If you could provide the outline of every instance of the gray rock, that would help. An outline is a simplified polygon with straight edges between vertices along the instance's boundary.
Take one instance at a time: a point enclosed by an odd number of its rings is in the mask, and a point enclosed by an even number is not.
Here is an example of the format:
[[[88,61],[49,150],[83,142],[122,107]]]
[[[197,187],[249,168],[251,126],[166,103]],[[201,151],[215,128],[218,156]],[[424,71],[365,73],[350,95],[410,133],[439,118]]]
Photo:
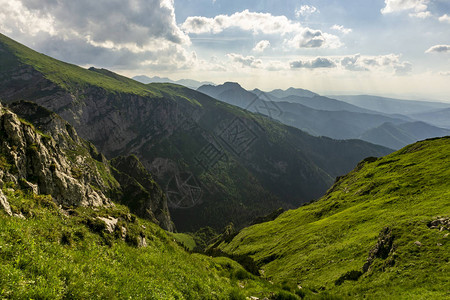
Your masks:
[[[102,217],[96,217],[100,220],[103,221],[106,225],[106,231],[110,233],[113,233],[117,224],[118,220],[117,218],[109,217],[108,218]]]
[[[96,182],[98,186],[104,186],[102,179],[86,147],[67,123],[50,112],[46,122],[45,134],[39,132],[30,124],[22,120],[14,113],[0,105],[0,131],[4,134],[0,144],[0,154],[4,156],[12,166],[9,170],[2,170],[0,181],[11,182],[20,185],[22,189],[28,190],[36,194],[50,194],[58,204],[70,206],[98,206],[111,204],[111,200],[106,197],[100,189],[94,190],[92,182]],[[69,154],[75,152],[74,156],[73,162],[69,158]],[[20,109],[25,110],[28,106],[23,104]],[[53,137],[57,137],[57,142]]]
[[[8,201],[6,197],[3,193],[1,189],[0,190],[0,205],[5,211],[9,216],[12,216],[12,212]]]

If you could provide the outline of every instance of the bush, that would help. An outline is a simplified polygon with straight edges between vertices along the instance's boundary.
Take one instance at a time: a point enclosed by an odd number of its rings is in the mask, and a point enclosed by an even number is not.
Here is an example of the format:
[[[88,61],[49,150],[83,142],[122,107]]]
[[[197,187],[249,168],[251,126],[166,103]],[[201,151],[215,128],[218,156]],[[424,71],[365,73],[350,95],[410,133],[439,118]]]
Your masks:
[[[73,240],[71,232],[65,231],[63,231],[62,234],[60,241],[60,242],[62,245],[66,245],[71,246],[73,242]]]
[[[130,245],[131,246],[138,247],[140,242],[140,240],[139,235],[137,235],[131,232],[127,232],[127,234],[125,238],[126,243]]]
[[[288,292],[284,291],[279,291],[281,292],[277,292],[271,299],[276,300],[297,300],[298,298],[294,295]]]
[[[86,217],[86,220],[85,218],[84,223],[88,226],[91,231],[97,233],[101,233],[105,231],[106,229],[106,224],[105,222],[101,220],[96,218],[92,218]]]
[[[243,295],[241,291],[237,289],[233,289],[230,293],[229,295],[229,299],[232,300],[244,300],[246,299],[245,295]]]
[[[233,277],[239,280],[250,279],[252,278],[252,275],[243,269],[238,269],[233,275]]]

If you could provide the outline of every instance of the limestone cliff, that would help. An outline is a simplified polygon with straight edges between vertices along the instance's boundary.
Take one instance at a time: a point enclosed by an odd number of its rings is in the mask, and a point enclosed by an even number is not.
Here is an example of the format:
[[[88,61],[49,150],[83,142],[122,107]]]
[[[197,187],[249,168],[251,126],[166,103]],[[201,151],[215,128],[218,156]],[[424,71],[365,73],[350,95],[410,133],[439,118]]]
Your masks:
[[[113,168],[103,154],[99,153],[92,144],[80,138],[73,127],[56,114],[32,102],[23,101],[10,104],[8,108],[0,105],[0,184],[11,183],[37,194],[50,194],[55,202],[63,207],[78,206],[94,206],[113,205],[113,200],[129,206],[132,212],[152,220],[165,229],[172,231],[174,227],[169,214],[165,196],[159,187],[145,170],[133,171],[132,168],[141,166],[140,162],[126,160],[120,163],[120,171]],[[127,174],[138,174],[140,178],[147,180],[144,185],[124,180]],[[139,189],[137,194],[134,188]]]

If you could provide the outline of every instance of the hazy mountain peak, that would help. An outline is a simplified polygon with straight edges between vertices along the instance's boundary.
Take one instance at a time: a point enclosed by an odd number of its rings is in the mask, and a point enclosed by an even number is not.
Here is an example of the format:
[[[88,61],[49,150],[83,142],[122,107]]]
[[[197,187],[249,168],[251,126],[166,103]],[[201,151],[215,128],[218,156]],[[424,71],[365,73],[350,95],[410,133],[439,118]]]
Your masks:
[[[222,86],[226,87],[241,88],[243,87],[238,83],[236,82],[225,82]]]
[[[276,97],[281,98],[282,98],[290,96],[294,96],[307,97],[311,98],[315,96],[319,96],[318,94],[311,91],[304,89],[291,87],[286,90],[278,89],[276,89],[268,93],[269,94]]]
[[[156,76],[151,77],[144,75],[137,75],[139,76],[135,76],[131,79],[133,79],[140,82],[145,84],[154,83],[173,83],[185,86],[192,89],[196,89],[203,85],[215,85],[214,83],[207,81],[200,82],[200,81],[195,80],[191,79],[187,79],[173,80],[169,78]]]

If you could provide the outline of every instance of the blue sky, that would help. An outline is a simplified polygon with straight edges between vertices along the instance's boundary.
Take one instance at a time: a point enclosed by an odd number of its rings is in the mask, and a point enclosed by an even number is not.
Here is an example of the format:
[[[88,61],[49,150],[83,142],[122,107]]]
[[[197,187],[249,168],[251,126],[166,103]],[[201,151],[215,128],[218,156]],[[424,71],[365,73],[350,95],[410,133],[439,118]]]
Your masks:
[[[217,82],[236,81],[250,89],[257,87],[264,90],[294,86],[309,89],[324,94],[353,94],[364,93],[411,98],[450,100],[450,0],[333,0],[329,1],[317,0],[301,1],[287,0],[273,1],[239,0],[100,0],[93,2],[88,0],[68,1],[46,0],[0,0],[0,32],[5,34],[37,50],[61,59],[84,66],[104,67],[128,76],[144,74],[148,76],[165,76],[175,79],[187,78]]]

